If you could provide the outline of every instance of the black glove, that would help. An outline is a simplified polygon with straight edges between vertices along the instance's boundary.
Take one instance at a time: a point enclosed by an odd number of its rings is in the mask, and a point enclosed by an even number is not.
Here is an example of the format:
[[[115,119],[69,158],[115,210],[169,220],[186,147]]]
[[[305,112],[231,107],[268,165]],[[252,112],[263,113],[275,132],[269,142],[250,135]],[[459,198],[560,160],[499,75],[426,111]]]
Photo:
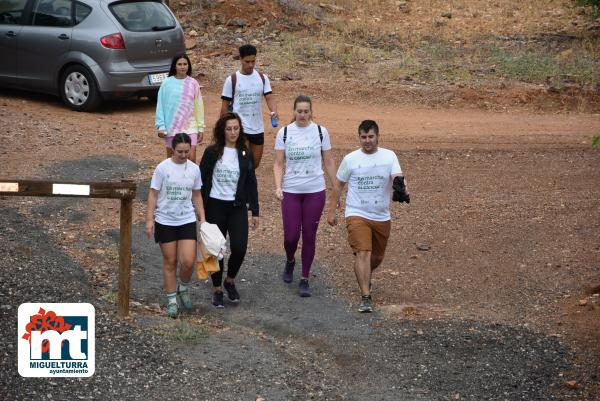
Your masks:
[[[393,181],[393,193],[392,200],[402,203],[403,202],[410,203],[410,196],[406,189],[404,182],[404,176],[396,176]]]

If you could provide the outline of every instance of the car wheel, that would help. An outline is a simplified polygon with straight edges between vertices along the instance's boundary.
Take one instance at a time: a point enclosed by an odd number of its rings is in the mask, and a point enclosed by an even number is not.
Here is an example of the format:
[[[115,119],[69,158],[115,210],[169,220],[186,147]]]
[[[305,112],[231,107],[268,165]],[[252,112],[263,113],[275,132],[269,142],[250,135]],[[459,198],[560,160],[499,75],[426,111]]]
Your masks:
[[[100,104],[102,100],[97,88],[93,75],[84,67],[79,65],[75,65],[66,69],[61,77],[60,86],[60,91],[62,100],[65,105],[76,111],[92,111]]]

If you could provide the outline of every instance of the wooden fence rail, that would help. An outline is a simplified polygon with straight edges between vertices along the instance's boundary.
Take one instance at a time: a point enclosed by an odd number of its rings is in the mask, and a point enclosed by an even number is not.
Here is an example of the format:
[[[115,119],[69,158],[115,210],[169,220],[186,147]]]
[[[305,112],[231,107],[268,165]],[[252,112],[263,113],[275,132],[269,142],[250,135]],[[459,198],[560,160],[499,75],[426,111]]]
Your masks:
[[[0,196],[28,196],[109,198],[121,200],[120,215],[119,276],[119,287],[117,308],[118,314],[123,318],[129,314],[129,285],[130,279],[132,235],[132,206],[136,193],[137,186],[133,181],[109,182],[100,182],[90,183],[59,181],[17,180],[0,179]]]

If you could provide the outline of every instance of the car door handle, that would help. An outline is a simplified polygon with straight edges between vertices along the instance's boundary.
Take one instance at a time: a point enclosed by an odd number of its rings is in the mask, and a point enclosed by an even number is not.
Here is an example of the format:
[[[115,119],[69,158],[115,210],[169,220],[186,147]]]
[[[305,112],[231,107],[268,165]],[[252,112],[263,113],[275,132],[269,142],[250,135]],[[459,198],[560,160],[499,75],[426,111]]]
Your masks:
[[[57,37],[61,40],[65,40],[69,39],[69,36],[65,34],[62,34]]]
[[[5,35],[6,37],[13,38],[17,36],[15,32],[13,31],[8,31]]]

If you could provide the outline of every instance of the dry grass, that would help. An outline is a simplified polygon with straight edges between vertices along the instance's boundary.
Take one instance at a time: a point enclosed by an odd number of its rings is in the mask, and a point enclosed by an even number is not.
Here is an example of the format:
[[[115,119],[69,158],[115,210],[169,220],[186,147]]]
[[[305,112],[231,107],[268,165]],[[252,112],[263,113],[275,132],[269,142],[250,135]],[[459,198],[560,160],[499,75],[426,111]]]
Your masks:
[[[350,0],[310,0],[311,4],[332,4],[345,10],[341,13],[335,13],[332,18],[346,21],[350,31],[362,30],[366,32],[374,32],[401,33],[409,39],[415,40],[433,34],[447,40],[467,40],[489,35],[525,35],[542,31],[555,32],[570,26],[570,20],[577,16],[577,9],[573,7],[569,0],[534,0],[526,2],[519,2],[512,0],[498,0],[491,2],[476,0],[410,0],[406,1],[394,0],[366,0],[358,2]],[[451,12],[453,17],[449,19],[441,16],[444,12]]]
[[[317,34],[312,29],[283,33],[278,44],[271,46],[274,63],[290,71],[301,70],[307,63],[320,64],[333,71],[359,67],[371,81],[415,80],[434,84],[450,81],[473,83],[494,81],[499,78],[532,83],[547,83],[559,88],[569,84],[593,86],[600,83],[600,41],[598,37],[584,35],[572,23],[586,17],[579,14],[569,1],[534,1],[522,3],[511,0],[502,0],[494,2],[468,1],[432,1],[367,0],[360,2],[345,0],[320,0],[307,3],[331,5],[335,8],[324,7],[326,17],[316,23],[312,16],[300,16],[301,25],[320,28]],[[451,12],[451,18],[441,17],[444,12]]]
[[[341,67],[348,67],[358,64],[371,63],[386,54],[382,51],[359,44],[352,43],[342,36],[334,32],[322,32],[316,36],[307,36],[305,32],[287,33],[283,33],[280,37],[279,43],[271,45],[272,54],[271,61],[285,68],[292,69],[296,66],[311,62],[319,62],[335,64]]]

